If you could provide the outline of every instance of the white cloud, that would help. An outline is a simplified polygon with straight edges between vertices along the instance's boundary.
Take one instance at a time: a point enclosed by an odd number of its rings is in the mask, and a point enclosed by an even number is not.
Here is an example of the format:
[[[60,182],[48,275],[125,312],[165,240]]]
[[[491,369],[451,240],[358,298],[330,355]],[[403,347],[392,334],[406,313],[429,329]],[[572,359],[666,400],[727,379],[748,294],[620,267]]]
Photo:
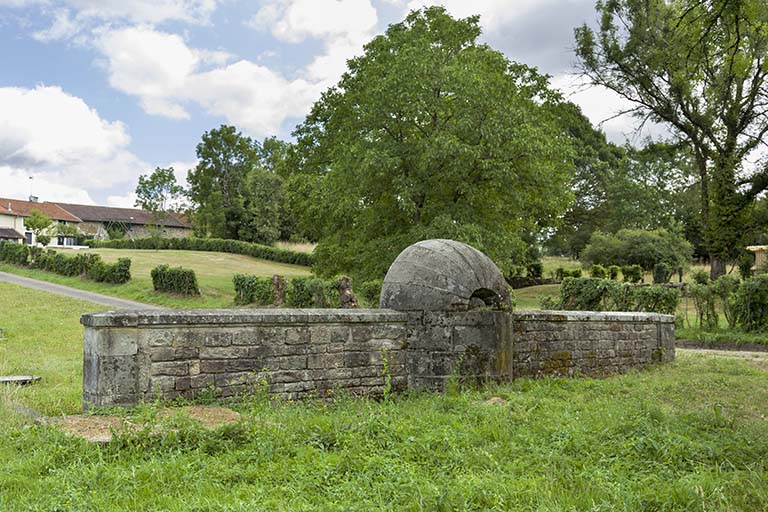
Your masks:
[[[206,23],[216,7],[217,0],[65,0],[69,5],[78,10],[81,16],[97,18],[108,20],[124,20],[136,23],[158,23],[170,20],[175,20],[193,23]]]
[[[668,129],[664,126],[648,122],[640,133],[637,133],[638,121],[629,114],[617,115],[634,107],[632,103],[607,88],[589,85],[583,77],[571,75],[560,75],[552,79],[552,86],[562,92],[566,99],[580,106],[583,112],[595,126],[601,128],[612,142],[622,143],[627,140],[637,141],[645,137],[664,138],[669,135]]]
[[[33,33],[33,38],[42,42],[50,42],[69,38],[77,34],[82,28],[81,24],[70,16],[70,12],[66,9],[57,9],[54,14],[54,20],[52,24],[49,28]]]
[[[12,194],[16,197],[25,197],[29,192],[28,176],[34,176],[34,193],[44,200],[51,198],[93,202],[84,189],[91,191],[104,190],[133,184],[140,173],[149,167],[129,151],[130,138],[122,122],[104,120],[81,99],[68,94],[58,87],[39,86],[34,89],[8,87],[0,88],[0,181],[3,185],[3,194]]]
[[[524,15],[534,8],[540,7],[542,3],[548,3],[541,0],[502,0],[477,0],[473,1],[461,0],[392,0],[388,2],[404,6],[404,13],[410,11],[433,5],[443,5],[452,16],[463,18],[475,15],[480,15],[480,23],[485,30],[493,31],[501,28],[510,21]]]
[[[272,0],[258,11],[248,24],[252,28],[270,31],[273,36],[279,40],[291,43],[298,43],[308,39],[318,39],[324,43],[324,52],[316,57],[306,70],[307,79],[317,82],[319,89],[324,89],[336,82],[345,70],[347,60],[362,52],[363,45],[371,39],[377,29],[378,17],[377,12],[369,0]]]
[[[245,60],[222,66],[230,57],[228,53],[191,49],[180,36],[158,31],[146,26],[104,32],[97,40],[97,47],[105,55],[110,84],[117,89],[138,97],[143,109],[148,113],[178,119],[190,117],[184,105],[192,102],[200,105],[213,115],[223,117],[250,133],[259,136],[276,134],[285,119],[305,114],[319,93],[316,86],[302,79],[289,80],[264,66]]]

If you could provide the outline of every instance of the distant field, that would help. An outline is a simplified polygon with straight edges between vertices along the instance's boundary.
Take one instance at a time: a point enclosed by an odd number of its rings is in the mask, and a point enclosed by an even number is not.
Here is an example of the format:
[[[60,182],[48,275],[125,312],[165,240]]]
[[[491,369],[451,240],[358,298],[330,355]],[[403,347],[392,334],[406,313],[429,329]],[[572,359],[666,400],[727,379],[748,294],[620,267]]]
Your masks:
[[[291,242],[279,241],[274,244],[276,248],[291,250],[299,252],[311,253],[315,250],[316,244],[307,242],[301,243],[295,242]]]
[[[56,283],[136,301],[176,308],[221,308],[232,307],[234,295],[232,280],[233,274],[240,273],[268,276],[279,274],[287,277],[309,275],[311,271],[306,267],[286,264],[253,258],[248,256],[214,252],[163,250],[91,249],[87,251],[99,254],[107,262],[113,262],[122,257],[131,258],[131,281],[124,285],[112,285],[85,280],[75,277],[66,277],[36,270],[24,269],[0,263],[0,270]],[[201,298],[181,298],[153,292],[150,274],[152,268],[161,264],[186,267],[195,270],[201,290]]]

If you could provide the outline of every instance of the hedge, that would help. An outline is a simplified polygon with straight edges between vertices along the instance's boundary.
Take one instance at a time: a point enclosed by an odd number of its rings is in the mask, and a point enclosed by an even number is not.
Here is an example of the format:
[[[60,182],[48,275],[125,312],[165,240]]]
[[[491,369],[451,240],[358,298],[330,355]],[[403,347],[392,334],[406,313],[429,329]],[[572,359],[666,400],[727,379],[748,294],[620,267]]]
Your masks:
[[[58,253],[53,250],[44,251],[39,248],[19,244],[2,242],[0,246],[0,261],[22,266],[44,270],[66,276],[81,276],[99,282],[105,282],[113,284],[123,284],[129,281],[131,277],[130,271],[131,263],[130,258],[121,258],[114,264],[104,263],[99,255],[84,253],[68,256]]]
[[[323,279],[316,277],[295,277],[290,280],[287,287],[285,301],[286,306],[296,308],[336,308],[340,307],[339,279]],[[246,304],[269,305],[274,304],[274,286],[272,277],[266,277],[238,274],[233,279],[235,290],[235,302],[242,305]]]
[[[184,238],[164,238],[158,239],[148,238],[107,240],[109,241],[89,240],[84,243],[94,248],[135,249],[152,249],[191,250],[240,254],[273,261],[304,266],[311,266],[316,262],[313,254],[277,248],[259,244],[227,239],[186,237]]]
[[[235,303],[243,305],[246,304],[270,305],[274,304],[274,296],[273,281],[271,277],[265,277],[241,274],[236,274],[233,278],[233,282],[235,289]]]
[[[549,309],[600,311],[625,311],[654,312],[674,315],[679,305],[681,298],[680,291],[676,288],[660,286],[637,286],[626,283],[620,283],[607,279],[583,278],[568,278],[563,281],[560,292],[559,302],[550,301],[542,305]]]
[[[379,301],[383,284],[383,279],[374,280],[365,282],[360,285],[358,294],[366,306],[373,308],[379,307]]]
[[[155,291],[185,295],[199,295],[200,293],[198,284],[194,270],[177,267],[171,267],[167,265],[159,265],[152,270],[151,274],[153,285]]]

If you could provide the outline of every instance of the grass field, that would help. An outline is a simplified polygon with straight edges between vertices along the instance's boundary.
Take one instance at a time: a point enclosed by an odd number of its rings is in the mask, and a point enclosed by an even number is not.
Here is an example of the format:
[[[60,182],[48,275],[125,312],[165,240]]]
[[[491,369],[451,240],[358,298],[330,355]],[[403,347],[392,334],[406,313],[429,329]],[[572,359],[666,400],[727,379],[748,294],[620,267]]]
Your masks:
[[[607,379],[522,379],[510,384],[448,394],[411,393],[380,402],[342,397],[335,402],[275,403],[258,394],[233,407],[243,415],[238,423],[210,432],[181,419],[163,420],[167,428],[119,435],[108,445],[96,445],[64,435],[53,427],[27,424],[9,407],[12,400],[51,414],[70,413],[80,410],[81,331],[77,316],[99,307],[0,283],[0,325],[6,329],[6,339],[0,343],[0,366],[6,370],[41,373],[42,383],[15,391],[0,389],[0,511],[223,510],[606,510],[765,510],[768,497],[768,362],[681,355],[675,364]],[[153,419],[161,404],[150,404],[139,409],[142,417]],[[500,405],[485,403],[490,396],[503,399]]]
[[[113,262],[123,256],[131,259],[131,281],[124,285],[112,285],[35,270],[25,269],[5,264],[0,264],[0,270],[47,281],[145,303],[177,308],[224,308],[233,306],[234,290],[232,278],[235,273],[242,273],[268,276],[279,274],[289,277],[310,274],[310,270],[305,267],[257,259],[248,256],[213,252],[164,250],[159,251],[147,250],[93,249],[88,252],[99,253],[106,262]],[[151,269],[160,264],[190,268],[195,270],[201,290],[201,297],[185,298],[154,292],[150,275]]]

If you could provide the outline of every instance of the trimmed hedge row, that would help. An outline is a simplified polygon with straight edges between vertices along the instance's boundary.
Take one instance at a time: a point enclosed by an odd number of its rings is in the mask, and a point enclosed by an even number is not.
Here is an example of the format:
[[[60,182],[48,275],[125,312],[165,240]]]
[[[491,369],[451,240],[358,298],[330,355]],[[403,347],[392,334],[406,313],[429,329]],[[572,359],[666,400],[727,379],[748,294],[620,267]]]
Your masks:
[[[66,276],[78,276],[85,277],[94,281],[115,284],[123,284],[129,281],[131,277],[130,271],[131,263],[130,258],[120,258],[116,263],[110,264],[105,263],[99,255],[83,253],[72,256],[67,256],[50,249],[45,251],[39,248],[13,243],[0,243],[0,261],[31,268],[36,268]]]
[[[548,297],[542,305],[546,309],[567,310],[602,311],[653,312],[674,315],[680,303],[681,297],[679,289],[661,286],[637,286],[627,283],[621,283],[607,279],[583,278],[567,278],[562,282],[559,301],[554,301]]]
[[[152,269],[151,274],[153,285],[155,291],[185,295],[200,295],[199,287],[194,270],[177,267],[173,267],[163,264]]]
[[[339,278],[331,279],[324,279],[316,277],[295,277],[289,281],[285,296],[285,305],[294,308],[339,308],[340,304]],[[272,278],[240,274],[236,274],[233,279],[235,290],[235,303],[240,304],[274,305],[275,300],[275,292]]]
[[[86,244],[94,248],[135,249],[152,249],[191,250],[240,254],[278,262],[307,266],[311,266],[316,262],[313,254],[281,249],[264,245],[235,240],[223,239],[187,237],[185,238],[165,238],[157,239],[149,238],[108,240],[110,241],[88,240]]]

